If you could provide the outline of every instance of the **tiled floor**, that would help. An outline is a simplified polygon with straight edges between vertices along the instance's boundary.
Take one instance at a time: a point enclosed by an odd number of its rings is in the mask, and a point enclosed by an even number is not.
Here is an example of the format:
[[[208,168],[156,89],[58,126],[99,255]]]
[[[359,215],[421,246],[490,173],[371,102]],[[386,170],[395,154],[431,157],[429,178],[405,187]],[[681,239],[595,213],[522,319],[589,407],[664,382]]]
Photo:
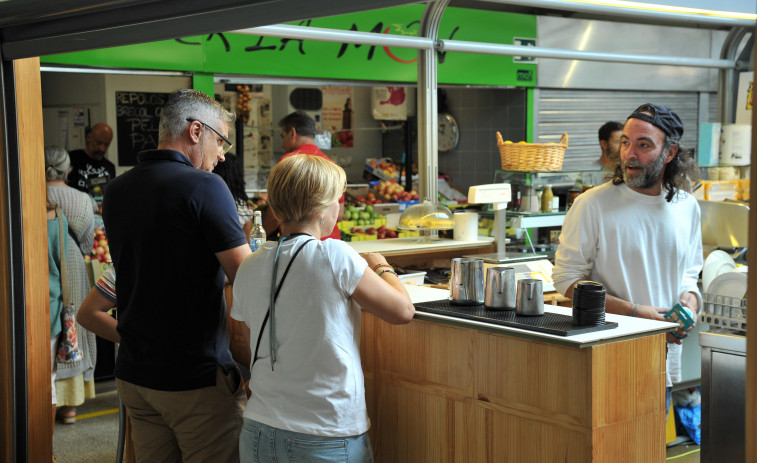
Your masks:
[[[56,423],[53,438],[53,450],[58,463],[112,463],[116,461],[116,457],[118,437],[118,410],[119,404],[114,381],[108,381],[96,384],[96,397],[85,401],[81,406],[77,407],[77,420],[75,424],[68,424]]]
[[[700,453],[701,447],[690,440],[689,442],[673,446],[667,449],[667,462],[684,463],[698,463],[700,460]]]

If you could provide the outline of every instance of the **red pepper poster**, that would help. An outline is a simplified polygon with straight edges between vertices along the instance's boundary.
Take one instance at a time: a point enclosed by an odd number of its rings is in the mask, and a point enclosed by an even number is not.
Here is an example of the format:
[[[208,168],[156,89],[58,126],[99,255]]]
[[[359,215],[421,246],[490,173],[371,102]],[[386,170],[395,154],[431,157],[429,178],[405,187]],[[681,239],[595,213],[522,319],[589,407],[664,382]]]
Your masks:
[[[352,95],[352,88],[345,86],[325,86],[322,90],[323,101],[322,112],[322,129],[331,131],[332,135],[332,147],[353,147],[353,126]]]

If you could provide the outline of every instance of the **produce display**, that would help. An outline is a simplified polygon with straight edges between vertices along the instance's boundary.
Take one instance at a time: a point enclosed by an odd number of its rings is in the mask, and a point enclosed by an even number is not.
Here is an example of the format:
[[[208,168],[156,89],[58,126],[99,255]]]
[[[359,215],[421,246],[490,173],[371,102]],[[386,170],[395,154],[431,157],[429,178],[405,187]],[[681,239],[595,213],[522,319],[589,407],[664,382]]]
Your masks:
[[[93,247],[91,253],[84,256],[85,263],[86,262],[97,260],[102,263],[111,262],[111,258],[107,238],[102,228],[94,229],[94,238]]]
[[[237,112],[237,117],[240,117],[245,124],[249,123],[250,111],[250,105],[249,105],[251,98],[249,85],[237,85],[237,89],[238,97],[236,106]]]
[[[363,209],[359,210],[357,206],[350,204],[345,207],[344,218],[345,221],[354,221],[356,225],[368,225],[377,219],[379,215],[375,213],[373,206],[370,204],[365,205]]]
[[[391,178],[397,178],[402,169],[388,159],[378,160],[371,160],[367,161],[372,169],[372,173]]]
[[[373,191],[370,191],[363,196],[356,196],[352,201],[351,199],[350,204],[356,207],[363,207],[367,205],[382,204],[384,201],[376,195]]]
[[[385,180],[398,180],[406,175],[403,165],[397,164],[390,158],[382,158],[366,159],[365,164],[365,170],[380,179]],[[412,174],[413,180],[417,180],[417,165],[414,164],[412,168]]]
[[[393,180],[380,180],[376,187],[377,192],[388,200],[397,201],[406,201],[419,200],[419,196],[415,190],[405,191],[404,187]]]
[[[387,227],[383,225],[377,228],[373,227],[369,227],[364,229],[357,227],[351,227],[350,232],[354,234],[375,235],[377,239],[396,238],[398,237],[398,232]]]
[[[414,229],[435,229],[439,230],[446,229],[450,229],[454,228],[454,220],[447,217],[436,214],[430,214],[419,218],[413,217],[404,217],[399,224],[401,228]]]

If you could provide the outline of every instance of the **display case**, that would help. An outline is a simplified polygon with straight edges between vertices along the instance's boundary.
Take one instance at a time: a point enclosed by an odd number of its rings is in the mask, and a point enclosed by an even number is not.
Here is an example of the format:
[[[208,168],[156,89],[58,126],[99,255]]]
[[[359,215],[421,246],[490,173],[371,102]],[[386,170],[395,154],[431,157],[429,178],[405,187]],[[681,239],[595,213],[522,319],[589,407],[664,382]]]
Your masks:
[[[581,170],[550,172],[528,171],[514,171],[496,170],[494,176],[493,183],[510,183],[513,192],[512,199],[507,211],[512,228],[528,228],[557,227],[562,226],[564,216],[572,201],[571,195],[575,196],[603,181],[608,172],[599,170]],[[547,211],[542,210],[541,201],[538,195],[538,190],[548,185],[552,188],[554,198],[558,198],[557,208]]]
[[[587,183],[587,185],[595,186],[594,177],[598,175],[600,178],[604,171],[583,170],[547,172],[531,171],[516,171],[496,170],[494,177],[494,183],[509,183],[512,185],[529,185],[537,187],[550,184],[555,188],[569,188],[584,184],[584,175],[591,178],[591,182]]]

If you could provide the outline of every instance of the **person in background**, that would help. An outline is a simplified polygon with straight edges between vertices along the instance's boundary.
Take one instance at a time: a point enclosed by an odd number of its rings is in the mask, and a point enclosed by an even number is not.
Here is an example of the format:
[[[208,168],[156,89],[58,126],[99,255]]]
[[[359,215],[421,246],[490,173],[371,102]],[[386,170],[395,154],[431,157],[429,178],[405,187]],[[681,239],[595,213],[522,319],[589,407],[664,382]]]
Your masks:
[[[621,145],[621,137],[623,126],[620,122],[614,121],[609,121],[602,125],[598,132],[599,144],[602,152],[596,163],[600,164],[602,169],[607,170],[614,171],[616,165],[618,164]]]
[[[230,354],[223,293],[225,278],[233,282],[240,262],[251,252],[240,225],[234,201],[223,180],[211,172],[232,145],[227,138],[229,124],[236,118],[211,97],[197,90],[181,89],[171,94],[160,113],[158,148],[138,153],[138,165],[111,181],[105,193],[103,216],[118,284],[119,318],[117,324],[120,345],[115,367],[116,382],[120,397],[131,417],[135,455],[138,462],[238,462],[238,439],[246,396],[240,372]],[[170,268],[163,267],[160,262],[170,262]]]
[[[253,392],[244,413],[244,426],[239,443],[241,460],[245,462],[306,461],[335,461],[373,462],[367,431],[369,427],[359,347],[361,308],[390,323],[403,325],[412,319],[415,309],[404,286],[383,256],[374,252],[361,256],[344,242],[337,240],[321,240],[333,230],[339,214],[339,198],[346,189],[346,177],[342,168],[324,158],[306,155],[294,155],[282,160],[273,168],[268,182],[269,204],[281,223],[281,236],[278,242],[269,241],[242,262],[233,289],[232,318],[244,322],[250,329],[249,343],[252,356],[250,385]]]
[[[86,134],[86,145],[84,149],[74,150],[70,152],[72,170],[67,179],[67,184],[88,194],[94,198],[102,198],[107,185],[116,175],[115,165],[105,157],[107,151],[113,139],[113,132],[111,127],[104,123],[96,123]]]
[[[120,336],[117,330],[117,320],[108,313],[116,306],[117,301],[115,284],[116,280],[115,271],[112,265],[108,265],[103,273],[97,281],[84,300],[77,314],[77,321],[86,328],[96,333],[103,338],[115,343],[120,343]]]
[[[51,437],[54,433],[57,402],[56,379],[56,365],[55,361],[60,334],[62,330],[61,314],[63,306],[61,247],[64,253],[68,253],[68,241],[60,236],[61,220],[63,224],[63,231],[69,227],[64,214],[57,215],[56,206],[47,200],[47,207],[48,265],[49,283],[50,342],[51,368],[52,416],[53,414]],[[53,454],[53,463],[57,460]]]
[[[225,161],[216,165],[213,172],[221,177],[227,185],[235,202],[240,224],[248,237],[252,227],[253,213],[254,209],[245,191],[245,182],[240,168],[239,167],[236,156],[232,154],[226,154]]]
[[[322,157],[334,162],[315,145],[316,126],[314,120],[302,111],[296,111],[282,118],[279,124],[281,129],[282,145],[285,153],[279,161],[283,160],[290,156],[298,154],[305,154]],[[279,235],[279,221],[269,208],[262,209],[263,227],[268,235],[268,240],[275,240]],[[335,225],[333,231],[323,238],[341,239],[340,229]],[[339,198],[340,210],[339,219],[344,215],[344,194]]]
[[[585,192],[577,197],[565,217],[552,275],[556,289],[568,298],[572,298],[574,284],[584,280],[599,281],[606,289],[606,312],[663,321],[663,315],[679,302],[689,309],[696,321],[703,302],[696,283],[703,264],[699,202],[685,189],[698,174],[698,168],[690,150],[685,149],[680,143],[684,128],[680,117],[671,109],[657,104],[643,104],[629,116],[622,131],[620,157],[613,180]],[[673,383],[680,381],[681,341],[668,332],[667,373],[666,378],[668,411],[670,402],[670,389]]]
[[[94,239],[94,218],[91,199],[87,194],[68,186],[64,181],[69,171],[69,155],[63,148],[52,146],[44,149],[47,192],[48,201],[55,205],[60,206],[67,219],[67,235],[63,237],[68,242],[67,263],[69,289],[74,307],[77,311],[90,289],[90,279],[84,256],[91,252]],[[77,330],[78,347],[84,354],[81,360],[68,363],[58,362],[56,385],[58,403],[57,414],[58,419],[65,424],[74,424],[76,419],[76,406],[81,405],[86,399],[95,397],[94,373],[97,355],[96,335],[78,325]]]
[[[584,186],[592,187],[604,183],[612,178],[615,168],[619,161],[620,140],[623,126],[620,122],[614,121],[609,121],[602,125],[598,132],[599,143],[601,150],[601,155],[593,164],[594,170],[583,172],[581,181]]]

